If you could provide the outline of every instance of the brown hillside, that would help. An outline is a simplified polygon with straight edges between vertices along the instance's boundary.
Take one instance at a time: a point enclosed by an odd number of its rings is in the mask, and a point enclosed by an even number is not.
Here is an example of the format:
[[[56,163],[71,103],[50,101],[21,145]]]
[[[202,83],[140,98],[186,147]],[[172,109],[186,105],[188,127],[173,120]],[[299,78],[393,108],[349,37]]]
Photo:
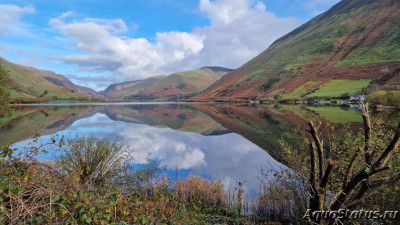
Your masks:
[[[268,49],[241,67],[229,73],[209,88],[192,99],[196,100],[237,99],[254,99],[278,97],[287,98],[317,96],[324,96],[317,91],[327,86],[329,82],[335,79],[359,81],[364,79],[357,89],[350,90],[348,94],[354,94],[366,90],[367,86],[375,84],[381,86],[400,85],[400,1],[388,0],[375,1],[371,0],[343,0],[326,12],[316,17],[305,24],[274,42]],[[338,97],[344,93],[337,92],[338,96],[331,97]]]

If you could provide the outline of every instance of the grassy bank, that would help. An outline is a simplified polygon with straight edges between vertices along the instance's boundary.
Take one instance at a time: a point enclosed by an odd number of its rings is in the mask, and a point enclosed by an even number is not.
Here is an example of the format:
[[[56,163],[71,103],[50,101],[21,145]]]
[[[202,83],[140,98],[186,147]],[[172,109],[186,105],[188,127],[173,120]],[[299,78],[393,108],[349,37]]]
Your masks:
[[[140,169],[133,168],[127,155],[128,149],[119,141],[110,141],[106,139],[88,138],[75,138],[68,140],[54,138],[50,142],[40,146],[32,146],[25,150],[23,154],[17,154],[15,149],[4,146],[0,152],[0,224],[258,224],[268,220],[251,212],[249,203],[240,184],[231,189],[225,188],[219,179],[206,179],[196,176],[192,176],[172,182],[163,173],[158,162],[151,161]],[[57,160],[50,162],[40,162],[33,158],[37,155],[42,153],[49,148],[56,148],[64,153]]]

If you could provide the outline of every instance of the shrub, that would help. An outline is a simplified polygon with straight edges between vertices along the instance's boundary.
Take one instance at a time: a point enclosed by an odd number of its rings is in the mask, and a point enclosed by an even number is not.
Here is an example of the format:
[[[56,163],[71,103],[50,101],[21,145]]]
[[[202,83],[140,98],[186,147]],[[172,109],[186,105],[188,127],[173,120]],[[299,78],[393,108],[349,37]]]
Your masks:
[[[372,93],[367,96],[367,102],[371,104],[372,105],[386,105],[388,101],[387,91],[377,91]]]
[[[391,91],[387,93],[388,97],[388,103],[393,106],[400,107],[400,91]]]
[[[124,144],[118,140],[112,142],[108,139],[99,139],[92,136],[88,138],[82,137],[76,137],[72,139],[69,139],[65,145],[59,145],[62,147],[63,153],[57,162],[59,167],[63,170],[71,174],[78,175],[80,179],[81,184],[87,185],[92,184],[103,184],[112,178],[113,173],[118,173],[118,171],[127,160],[126,155],[128,149],[124,148]]]
[[[367,100],[370,104],[375,105],[388,105],[393,106],[400,107],[400,90],[386,91],[380,90],[382,91],[377,91],[372,93],[367,96]]]

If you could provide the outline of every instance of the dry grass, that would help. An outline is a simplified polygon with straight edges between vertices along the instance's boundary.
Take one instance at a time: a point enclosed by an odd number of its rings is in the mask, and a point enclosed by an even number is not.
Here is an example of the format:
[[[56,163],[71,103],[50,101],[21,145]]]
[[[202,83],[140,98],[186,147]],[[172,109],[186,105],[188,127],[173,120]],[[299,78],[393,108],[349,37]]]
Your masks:
[[[29,221],[39,216],[43,216],[51,219],[52,220],[57,220],[57,216],[54,212],[61,209],[61,208],[66,209],[64,205],[54,202],[55,198],[59,198],[60,194],[67,192],[74,192],[80,188],[75,184],[72,177],[62,175],[50,165],[33,161],[31,162],[16,162],[13,167],[7,166],[2,166],[3,172],[1,175],[9,175],[7,176],[1,176],[1,182],[2,192],[0,193],[0,197],[3,197],[2,207],[7,210],[2,222],[6,224],[18,224],[22,221]]]
[[[188,178],[179,180],[173,185],[175,192],[175,196],[178,201],[190,205],[196,204],[200,204],[209,206],[222,205],[226,204],[226,200],[227,194],[223,186],[221,181],[217,179],[208,180],[197,176],[189,176]]]

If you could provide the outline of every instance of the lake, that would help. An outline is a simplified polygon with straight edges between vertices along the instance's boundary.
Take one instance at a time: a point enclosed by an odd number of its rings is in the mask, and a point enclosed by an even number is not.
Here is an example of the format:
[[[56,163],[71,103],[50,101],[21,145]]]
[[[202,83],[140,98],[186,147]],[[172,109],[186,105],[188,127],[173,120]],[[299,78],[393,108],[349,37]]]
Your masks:
[[[323,122],[322,130],[334,124],[337,131],[349,130],[354,131],[362,128],[362,119],[360,111],[346,107],[295,105],[272,105],[267,107],[255,105],[205,104],[164,104],[144,103],[127,104],[119,103],[117,104],[76,104],[54,105],[34,105],[14,106],[12,116],[0,118],[0,145],[11,144],[21,150],[32,142],[33,134],[41,134],[40,139],[44,142],[48,141],[53,135],[78,136],[91,136],[114,139],[119,136],[132,149],[131,153],[135,164],[140,165],[146,163],[148,158],[155,160],[161,160],[161,165],[166,165],[167,173],[173,177],[184,177],[190,174],[196,174],[205,177],[216,177],[221,179],[226,186],[233,186],[238,182],[243,183],[247,191],[253,192],[258,188],[261,168],[265,170],[280,170],[285,167],[278,143],[281,138],[293,146],[303,142],[307,122],[311,120]],[[374,120],[393,124],[400,120],[399,112],[379,112],[374,114]],[[38,156],[40,160],[50,160],[58,155],[56,151],[48,154]]]

